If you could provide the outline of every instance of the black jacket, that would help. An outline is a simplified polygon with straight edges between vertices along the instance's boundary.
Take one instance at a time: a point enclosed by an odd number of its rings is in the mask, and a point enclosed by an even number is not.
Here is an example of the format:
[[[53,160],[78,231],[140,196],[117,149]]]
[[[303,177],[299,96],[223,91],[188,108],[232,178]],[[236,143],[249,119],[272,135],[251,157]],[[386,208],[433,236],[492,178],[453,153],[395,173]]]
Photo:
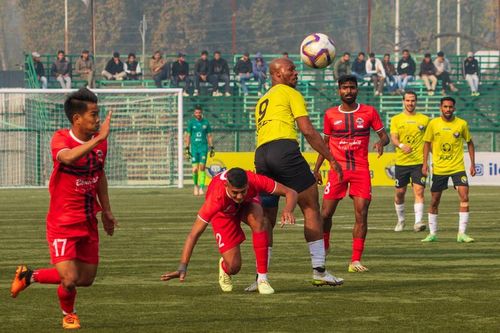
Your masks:
[[[466,59],[465,59],[463,67],[463,74],[464,76],[467,74],[479,74],[479,65],[477,59],[475,59],[469,60],[468,58]]]
[[[407,59],[401,58],[398,63],[397,69],[398,75],[405,74],[413,76],[415,75],[416,65],[414,61],[410,55]]]
[[[219,60],[212,59],[210,62],[209,67],[209,73],[212,74],[224,74],[229,75],[229,68],[227,63],[225,59],[220,58]]]
[[[209,59],[203,60],[201,58],[196,61],[194,71],[196,75],[201,75],[199,74],[206,75],[209,73]]]
[[[113,75],[119,73],[124,72],[124,65],[122,61],[120,60],[117,65],[114,61],[114,59],[110,59],[107,64],[105,68],[106,71]]]
[[[241,58],[238,61],[234,67],[234,70],[235,74],[246,73],[252,73],[253,71],[253,67],[252,63],[249,58],[247,61],[246,61]]]
[[[425,75],[435,75],[436,73],[436,69],[432,61],[431,61],[427,63],[423,61],[422,61],[420,65],[420,76]]]
[[[34,62],[34,68],[36,73],[38,77],[46,76],[44,67],[42,63],[40,62]]]
[[[180,76],[178,75],[183,75],[187,76],[189,73],[189,67],[188,63],[184,61],[184,62],[175,61],[172,65],[171,72],[172,70],[172,76],[175,77]]]

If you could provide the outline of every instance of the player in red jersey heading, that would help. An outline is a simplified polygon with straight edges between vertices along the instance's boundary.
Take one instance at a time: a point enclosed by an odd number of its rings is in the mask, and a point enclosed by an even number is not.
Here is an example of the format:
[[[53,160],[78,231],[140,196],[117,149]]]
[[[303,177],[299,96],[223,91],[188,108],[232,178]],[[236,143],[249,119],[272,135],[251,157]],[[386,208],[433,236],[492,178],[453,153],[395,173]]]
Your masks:
[[[199,211],[190,233],[185,242],[178,270],[173,272],[167,272],[161,276],[161,280],[167,281],[176,278],[184,281],[186,276],[187,268],[194,248],[199,238],[209,224],[212,224],[213,231],[220,252],[222,256],[219,261],[219,282],[221,289],[225,292],[230,292],[233,288],[231,277],[239,272],[242,263],[240,245],[245,239],[245,235],[241,227],[240,220],[249,225],[252,231],[253,246],[256,258],[257,270],[257,283],[259,294],[272,294],[274,291],[267,279],[269,235],[270,228],[264,214],[258,198],[259,193],[263,193],[286,196],[286,205],[283,210],[281,219],[282,225],[286,223],[295,223],[293,212],[297,202],[297,192],[267,177],[237,168],[233,168],[220,174],[213,178],[207,190],[205,202]]]
[[[328,181],[325,187],[321,214],[324,222],[324,238],[325,248],[329,249],[330,232],[332,225],[332,217],[340,200],[345,196],[349,184],[349,196],[353,199],[355,214],[355,222],[353,230],[352,258],[348,268],[348,272],[361,272],[369,270],[360,263],[364,248],[364,244],[367,232],[367,222],[368,210],[371,199],[371,181],[368,160],[370,133],[370,127],[378,134],[379,140],[373,145],[380,157],[383,153],[383,147],[389,143],[389,139],[379,115],[374,107],[356,102],[358,90],[356,77],[350,75],[346,75],[339,78],[338,83],[338,92],[343,104],[327,109],[324,118],[324,127],[325,141],[329,146],[331,153],[341,166],[344,175],[343,180],[339,181],[337,174],[330,169],[328,176]],[[317,179],[321,184],[322,180],[319,170],[324,159],[322,155],[319,155],[314,170]]]
[[[99,245],[96,214],[100,211],[104,229],[109,236],[113,235],[117,222],[112,213],[109,200],[107,179],[103,169],[107,152],[107,139],[110,129],[111,112],[100,127],[100,122],[97,96],[85,87],[68,96],[64,104],[64,110],[71,123],[71,129],[60,129],[54,135],[51,142],[51,149],[54,166],[49,185],[50,205],[47,217],[47,238],[52,263],[56,267],[33,270],[24,265],[18,266],[11,288],[11,296],[15,297],[32,283],[36,282],[44,284],[58,284],[57,293],[63,313],[63,328],[70,329],[80,328],[80,323],[74,309],[77,286],[91,286],[97,273]]]

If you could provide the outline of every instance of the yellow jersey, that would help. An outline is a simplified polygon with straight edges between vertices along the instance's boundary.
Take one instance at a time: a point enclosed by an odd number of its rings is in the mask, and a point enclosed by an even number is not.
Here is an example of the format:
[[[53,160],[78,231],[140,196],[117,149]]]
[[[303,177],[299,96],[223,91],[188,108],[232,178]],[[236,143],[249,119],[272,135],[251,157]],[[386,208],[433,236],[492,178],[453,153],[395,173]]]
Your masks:
[[[472,138],[465,120],[455,117],[451,122],[445,121],[441,117],[430,120],[423,139],[424,141],[432,143],[432,152],[433,174],[440,175],[450,175],[458,172],[465,171],[465,167],[463,158],[464,154],[463,145],[463,140],[468,143]]]
[[[420,113],[416,113],[411,116],[403,112],[391,118],[390,129],[390,134],[397,134],[401,143],[412,148],[412,152],[406,154],[398,147],[396,147],[396,165],[405,166],[423,164],[423,137],[429,121],[429,117]]]
[[[293,88],[283,84],[279,84],[274,86],[263,96],[259,100],[256,106],[255,113],[255,118],[257,138],[257,147],[269,142],[281,139],[288,139],[297,140],[297,129],[295,121],[296,118],[308,115],[304,98],[300,92]]]

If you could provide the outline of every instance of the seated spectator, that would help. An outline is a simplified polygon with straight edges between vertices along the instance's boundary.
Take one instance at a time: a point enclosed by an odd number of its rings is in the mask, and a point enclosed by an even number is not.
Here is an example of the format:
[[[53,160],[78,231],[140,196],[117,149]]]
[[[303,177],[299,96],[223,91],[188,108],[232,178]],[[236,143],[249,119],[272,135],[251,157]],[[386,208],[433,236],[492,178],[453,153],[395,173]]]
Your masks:
[[[234,72],[237,76],[244,94],[246,97],[248,94],[248,90],[247,83],[253,76],[252,67],[252,63],[249,58],[249,53],[245,52],[241,58],[236,63],[234,68]]]
[[[87,81],[87,86],[90,88],[94,88],[95,84],[94,83],[94,72],[95,68],[92,60],[89,55],[89,50],[83,50],[80,57],[75,64],[75,72],[79,74],[82,79]]]
[[[351,74],[353,75],[357,78],[358,82],[358,83],[362,83],[367,74],[366,72],[366,68],[365,55],[363,52],[359,52],[357,57],[352,64],[351,69]]]
[[[40,54],[37,52],[32,52],[32,56],[34,64],[34,69],[37,76],[38,81],[40,82],[42,90],[43,89],[47,89],[48,83],[47,77],[46,76],[44,67],[41,61],[40,60]]]
[[[136,56],[135,53],[129,53],[128,56],[127,60],[124,64],[124,69],[127,75],[126,78],[129,80],[139,80],[142,74],[142,69],[141,71],[140,63],[136,60]]]
[[[267,65],[265,61],[260,52],[257,52],[254,60],[252,63],[252,67],[254,79],[258,81],[258,96],[260,97],[262,94],[262,90],[266,91],[268,88],[266,81],[267,79]]]
[[[193,96],[197,96],[199,94],[200,88],[200,82],[208,82],[209,68],[208,52],[204,49],[201,53],[200,58],[196,61],[194,71],[194,78],[195,88]]]
[[[404,93],[409,82],[413,81],[415,77],[416,65],[413,59],[410,54],[409,50],[404,49],[402,53],[402,57],[399,61],[397,67],[397,71],[398,75],[397,77],[398,89],[400,93]]]
[[[62,89],[71,89],[71,71],[72,73],[71,63],[66,59],[64,51],[60,50],[57,54],[57,58],[53,64],[51,70],[53,75],[60,84]]]
[[[123,80],[127,75],[125,71],[125,67],[123,62],[120,59],[120,55],[116,50],[113,54],[113,58],[109,60],[105,68],[102,72],[102,75],[108,80]]]
[[[436,69],[432,61],[431,55],[430,53],[426,53],[420,65],[420,72],[419,74],[425,85],[427,89],[428,95],[432,96],[434,95],[437,84]]]
[[[463,67],[463,74],[471,90],[471,96],[478,96],[481,94],[478,92],[479,82],[479,65],[477,59],[475,59],[472,52],[468,52],[467,57],[464,62]]]
[[[149,65],[153,79],[157,88],[162,88],[162,81],[169,79],[170,75],[170,68],[168,63],[163,59],[160,51],[156,51],[150,60]]]
[[[385,81],[387,89],[390,94],[393,94],[396,90],[398,88],[397,83],[397,77],[396,79],[397,74],[396,69],[390,58],[390,54],[386,53],[384,55],[382,63],[385,71],[386,77]]]
[[[442,87],[442,94],[444,95],[451,90],[451,91],[456,92],[458,90],[451,81],[450,74],[451,67],[449,61],[444,57],[444,52],[440,51],[437,53],[437,57],[434,61],[434,65],[436,69],[436,75],[437,79],[441,81]]]
[[[178,59],[172,65],[172,84],[175,88],[179,87],[179,82],[186,82],[183,90],[183,96],[189,96],[188,92],[190,88],[191,84],[191,79],[189,75],[189,64],[185,60],[185,54],[181,53],[178,53]]]
[[[366,70],[367,75],[369,75],[373,84],[374,92],[374,96],[379,96],[383,95],[383,90],[385,79],[385,71],[382,64],[380,60],[375,58],[375,54],[370,52],[368,62],[367,60],[365,64]]]
[[[222,96],[223,94],[219,92],[218,83],[222,81],[225,83],[225,96],[231,96],[229,89],[230,89],[229,82],[230,79],[229,74],[229,67],[227,61],[221,57],[220,51],[214,51],[214,58],[210,61],[209,68],[209,80],[213,87],[213,96]]]
[[[341,58],[335,62],[333,71],[334,79],[337,80],[342,76],[345,75],[350,75],[351,73],[350,53],[349,52],[345,52]]]

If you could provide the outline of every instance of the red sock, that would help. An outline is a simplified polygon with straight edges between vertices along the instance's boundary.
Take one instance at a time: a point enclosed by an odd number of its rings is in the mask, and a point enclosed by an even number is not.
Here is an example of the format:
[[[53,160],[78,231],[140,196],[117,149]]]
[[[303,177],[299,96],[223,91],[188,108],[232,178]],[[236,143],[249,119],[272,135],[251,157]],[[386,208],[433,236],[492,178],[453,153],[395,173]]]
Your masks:
[[[257,273],[264,274],[268,273],[268,256],[269,236],[267,231],[263,231],[261,232],[255,232],[252,234],[253,246],[255,254],[256,260],[257,269]]]
[[[47,268],[45,269],[38,269],[34,271],[32,277],[33,277],[33,281],[43,284],[60,284],[61,282],[59,274],[56,268]]]
[[[330,247],[330,232],[323,232],[324,245],[325,251],[329,249]]]
[[[229,272],[224,261],[222,261],[221,266],[225,273],[229,275],[231,274]]]
[[[363,238],[353,238],[352,249],[352,258],[351,262],[356,261],[360,261],[364,248],[365,239]]]
[[[66,290],[61,284],[60,284],[57,290],[58,297],[60,302],[61,310],[62,308],[63,313],[67,314],[75,312],[74,311],[74,305],[77,292],[76,293],[76,288],[71,291]]]

